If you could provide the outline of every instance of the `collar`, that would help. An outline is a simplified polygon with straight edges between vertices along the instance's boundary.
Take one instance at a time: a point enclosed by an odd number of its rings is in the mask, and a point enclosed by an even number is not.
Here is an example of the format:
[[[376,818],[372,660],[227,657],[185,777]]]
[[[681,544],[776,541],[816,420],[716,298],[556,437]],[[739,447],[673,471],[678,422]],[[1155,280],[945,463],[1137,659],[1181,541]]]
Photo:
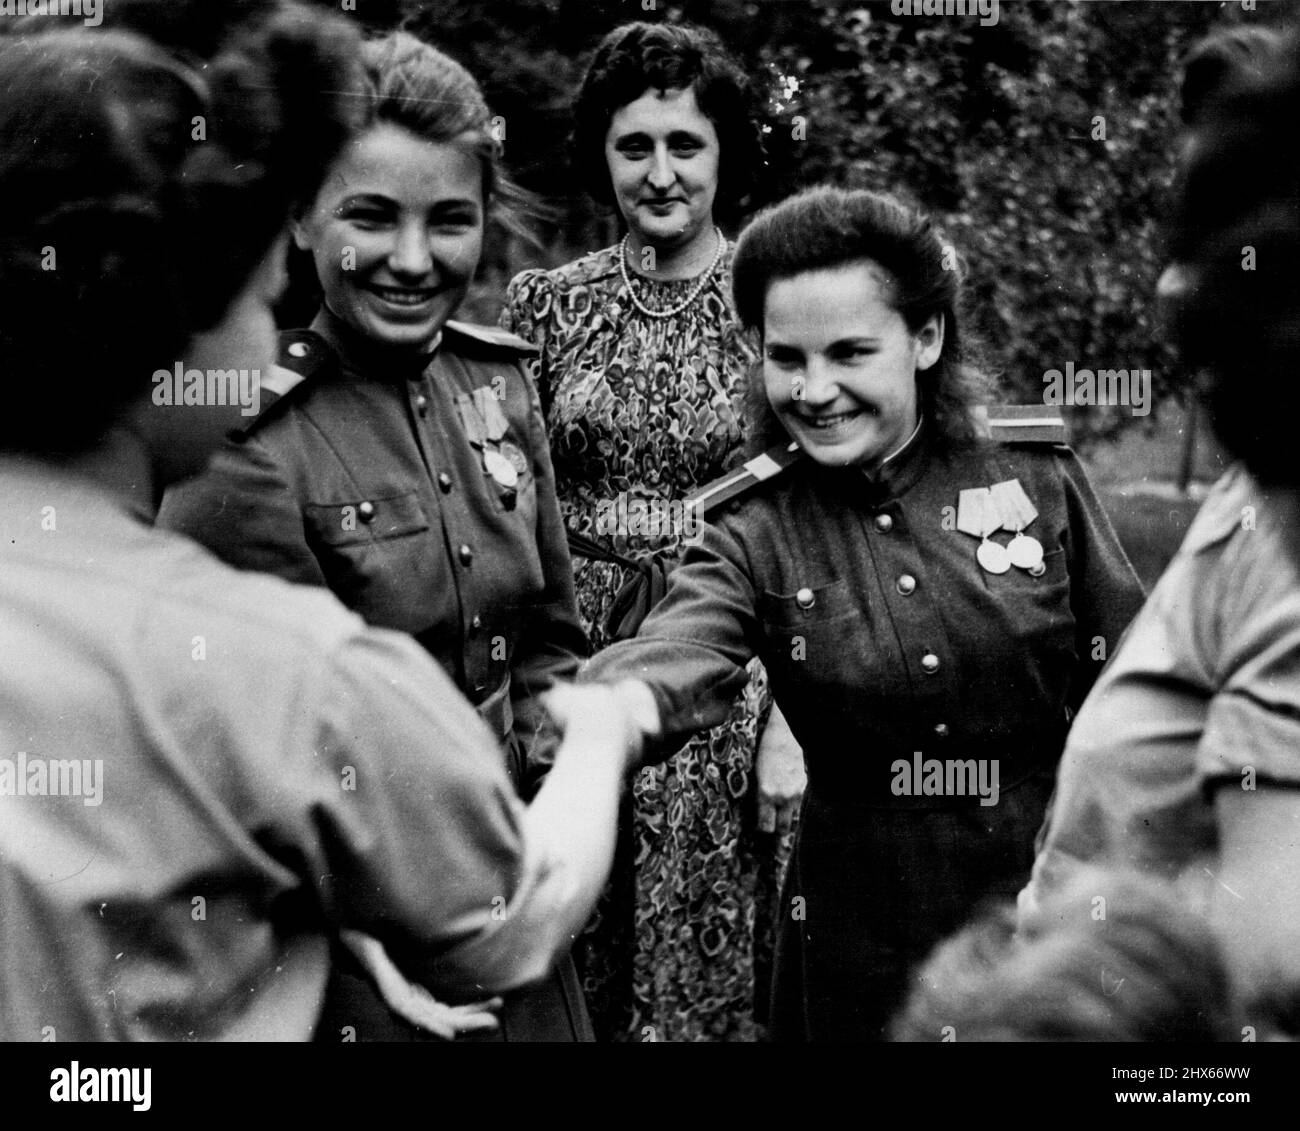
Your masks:
[[[360,334],[336,315],[326,306],[322,305],[309,328],[323,337],[335,350],[344,366],[350,371],[372,379],[407,379],[418,376],[429,366],[442,343],[443,335],[441,329],[428,350],[418,353],[377,343]]]
[[[872,468],[861,468],[857,469],[866,482],[866,491],[869,498],[889,498],[900,494],[909,488],[922,473],[929,459],[929,434],[924,415],[919,415],[917,423],[912,432],[902,444]]]

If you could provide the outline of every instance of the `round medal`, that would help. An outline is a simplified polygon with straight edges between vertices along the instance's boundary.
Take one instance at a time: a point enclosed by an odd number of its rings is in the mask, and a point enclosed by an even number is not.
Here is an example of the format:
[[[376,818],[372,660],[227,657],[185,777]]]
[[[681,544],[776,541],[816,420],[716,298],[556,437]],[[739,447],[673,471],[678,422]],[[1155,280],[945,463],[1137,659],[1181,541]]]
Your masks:
[[[1044,552],[1040,543],[1034,538],[1018,532],[1006,548],[1007,557],[1012,565],[1025,570],[1033,570],[1043,562]]]
[[[499,452],[489,449],[484,452],[483,461],[484,468],[499,486],[509,489],[514,488],[518,482],[518,473],[511,461]]]
[[[977,549],[977,559],[981,567],[987,572],[994,574],[1004,574],[1011,568],[1006,548],[985,538]]]

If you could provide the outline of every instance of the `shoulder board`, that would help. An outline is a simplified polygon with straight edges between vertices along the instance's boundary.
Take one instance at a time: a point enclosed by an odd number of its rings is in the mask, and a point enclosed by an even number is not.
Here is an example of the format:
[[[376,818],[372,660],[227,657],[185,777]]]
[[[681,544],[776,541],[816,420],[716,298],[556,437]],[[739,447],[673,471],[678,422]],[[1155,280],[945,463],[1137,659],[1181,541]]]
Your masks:
[[[332,348],[320,336],[309,330],[293,330],[279,335],[279,361],[261,376],[258,413],[231,433],[237,438],[246,437],[281,411],[281,402],[287,402],[333,359]]]
[[[451,345],[458,345],[481,349],[485,347],[496,350],[522,355],[534,354],[538,352],[535,346],[525,340],[505,330],[453,320],[449,320],[443,327],[444,339]]]
[[[738,468],[697,490],[684,500],[685,508],[699,514],[706,514],[743,495],[757,485],[778,475],[804,457],[802,449],[795,442],[783,442],[748,460]]]
[[[1003,443],[1068,444],[1068,433],[1063,417],[1052,408],[1040,405],[992,405],[978,407],[975,412],[977,430],[986,438]]]

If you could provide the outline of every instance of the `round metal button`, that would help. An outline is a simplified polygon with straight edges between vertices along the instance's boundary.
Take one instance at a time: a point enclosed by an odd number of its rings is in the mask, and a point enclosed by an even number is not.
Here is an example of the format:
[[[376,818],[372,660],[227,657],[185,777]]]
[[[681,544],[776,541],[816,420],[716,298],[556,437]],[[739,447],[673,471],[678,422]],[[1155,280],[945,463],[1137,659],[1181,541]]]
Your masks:
[[[891,531],[893,526],[893,520],[892,516],[886,513],[876,515],[874,522],[875,527],[879,533],[887,533]]]
[[[482,628],[482,617],[476,614],[472,618],[470,622],[471,628],[475,630]]]
[[[927,674],[934,674],[940,669],[940,661],[938,656],[932,653],[926,653],[920,660],[922,670]]]
[[[798,590],[795,596],[796,602],[801,609],[809,609],[813,607],[815,603],[815,596],[811,588],[803,587]]]
[[[451,492],[453,484],[451,477],[446,472],[438,473],[437,480],[438,486],[444,494]]]
[[[300,342],[293,342],[288,346],[287,351],[291,357],[302,358],[308,355],[309,351],[309,347],[304,343]]]
[[[904,574],[897,579],[896,586],[898,592],[902,595],[907,596],[914,592],[917,586],[916,580],[912,575]]]
[[[458,550],[458,556],[461,563],[466,566],[470,565],[473,559],[473,550],[468,544],[461,544]]]
[[[945,738],[950,734],[949,727],[943,723],[939,723],[934,726],[933,730],[935,735],[940,738]]]
[[[1043,575],[1046,571],[1046,566],[1044,562],[1040,561],[1034,566],[1027,570],[1028,574],[1033,577],[1038,577]]]
[[[369,501],[362,501],[357,508],[359,517],[363,523],[368,523],[372,522],[376,514],[376,509],[373,503]]]
[[[420,415],[424,415],[427,413],[428,399],[423,393],[416,395],[415,401],[417,409]]]

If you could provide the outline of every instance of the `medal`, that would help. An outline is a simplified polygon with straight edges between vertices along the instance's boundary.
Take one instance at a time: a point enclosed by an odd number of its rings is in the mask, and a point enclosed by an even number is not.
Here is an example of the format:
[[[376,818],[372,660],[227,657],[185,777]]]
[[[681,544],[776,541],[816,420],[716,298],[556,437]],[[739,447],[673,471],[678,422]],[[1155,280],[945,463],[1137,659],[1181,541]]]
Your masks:
[[[1043,562],[1044,554],[1043,547],[1036,539],[1017,530],[1016,534],[1006,548],[1006,553],[1010,564],[1033,573]]]
[[[504,455],[494,449],[485,449],[483,456],[483,467],[500,487],[511,490],[517,486],[519,477],[514,464]]]
[[[987,572],[994,574],[1005,574],[1010,568],[1010,562],[1007,549],[985,537],[975,553],[981,567]]]

